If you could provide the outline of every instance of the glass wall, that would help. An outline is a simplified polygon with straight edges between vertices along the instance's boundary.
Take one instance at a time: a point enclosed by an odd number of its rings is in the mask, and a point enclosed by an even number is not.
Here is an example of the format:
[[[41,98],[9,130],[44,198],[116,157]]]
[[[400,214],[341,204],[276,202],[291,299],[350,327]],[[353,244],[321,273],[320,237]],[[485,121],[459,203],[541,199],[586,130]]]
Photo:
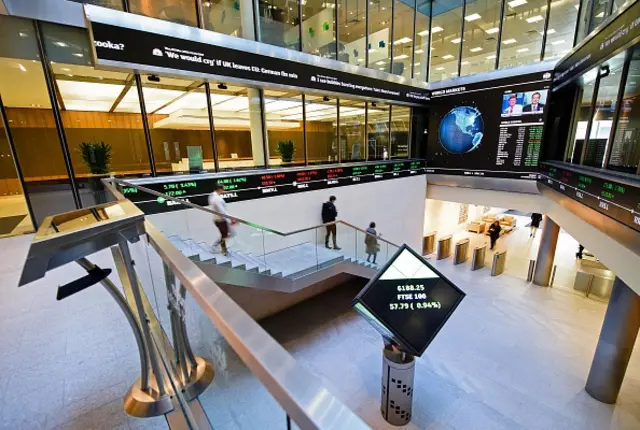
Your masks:
[[[431,37],[429,81],[433,82],[447,79],[458,76],[458,69],[460,44],[462,40],[460,32],[461,26],[463,0],[437,0],[433,2],[433,16],[432,21]]]
[[[337,114],[337,100],[333,98],[316,96],[317,95],[306,95],[305,99],[306,121],[306,129],[308,160],[310,164],[315,164],[334,163],[338,161],[338,154],[337,125],[338,121]]]
[[[365,66],[366,58],[366,6],[367,0],[338,0],[338,35],[339,39],[338,48],[338,60],[360,66]]]
[[[414,40],[414,78],[423,81],[427,81],[427,66],[429,56],[430,24],[430,20],[431,0],[419,0],[416,7],[416,22]]]
[[[622,92],[623,91],[619,117],[616,123],[616,128],[608,164],[608,168],[613,170],[640,175],[640,61],[640,48],[636,47],[633,52],[629,65],[626,80],[621,87]]]
[[[413,2],[409,2],[410,6],[405,3],[406,0],[395,0],[393,20],[393,42],[392,50],[393,52],[391,73],[409,78],[412,76],[412,62],[414,47],[414,20],[415,10]]]
[[[297,1],[293,0],[258,0],[258,6],[259,18],[258,29],[259,36],[258,40],[265,43],[295,50],[300,50],[300,41],[298,7]]]
[[[391,106],[390,158],[409,158],[411,113],[411,108],[400,106]]]
[[[210,30],[237,37],[255,40],[253,24],[253,11],[250,2],[234,0],[220,0],[218,1],[203,1],[202,6],[203,22],[204,28]],[[246,15],[249,17],[247,21],[253,25],[243,27],[243,23],[248,22],[242,18]]]
[[[461,75],[465,75],[485,72],[494,70],[495,66],[500,23],[500,15],[502,2],[493,0],[477,0],[473,2],[467,2],[465,14],[465,25],[463,43],[463,50],[461,62]]]
[[[75,206],[70,180],[67,171],[61,143],[56,128],[45,78],[35,36],[35,28],[30,21],[0,15],[0,91],[6,111],[17,154],[17,159],[23,171],[25,186],[33,208],[36,223],[39,224],[47,215],[73,210]]]
[[[335,9],[336,3],[322,0],[302,0],[302,51],[325,58],[336,59],[336,27],[335,17],[336,13]]]
[[[182,24],[193,26],[197,26],[196,3],[192,0],[128,0],[129,8],[130,12]]]
[[[598,73],[597,67],[588,71],[580,78],[578,98],[580,102],[575,106],[572,132],[569,140],[569,144],[565,153],[565,161],[572,163],[580,163],[582,151],[584,146],[588,123],[591,110],[591,105],[593,97],[595,83]]]
[[[340,141],[341,161],[359,161],[366,160],[365,130],[366,120],[365,115],[366,103],[350,100],[340,99]]]
[[[267,134],[269,146],[269,166],[276,166],[304,165],[305,158],[304,131],[302,117],[302,95],[298,93],[291,93],[282,91],[264,90]]]
[[[572,49],[575,29],[580,1],[578,0],[567,1],[561,1],[551,2],[551,8],[545,46],[544,59],[561,58]]]
[[[381,102],[369,103],[368,108],[367,136],[368,156],[368,160],[385,160],[390,158],[389,153],[389,133],[390,129],[389,118],[389,105]]]
[[[370,1],[369,6],[369,40],[368,51],[369,59],[368,66],[377,70],[387,72],[391,72],[391,46],[392,4],[393,0],[380,0],[376,2]]]
[[[544,32],[547,6],[547,0],[512,0],[507,2],[505,9],[499,63],[500,68],[516,66],[535,62],[540,60],[542,48],[542,40]]]

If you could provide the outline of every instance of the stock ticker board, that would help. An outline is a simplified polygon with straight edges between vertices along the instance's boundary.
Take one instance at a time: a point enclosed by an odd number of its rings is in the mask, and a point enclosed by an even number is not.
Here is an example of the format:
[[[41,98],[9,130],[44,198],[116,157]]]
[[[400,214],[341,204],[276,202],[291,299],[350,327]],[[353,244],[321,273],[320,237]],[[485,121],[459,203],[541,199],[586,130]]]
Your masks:
[[[334,165],[325,167],[285,170],[273,170],[253,171],[242,174],[238,171],[232,174],[198,175],[184,175],[173,177],[134,180],[135,184],[169,196],[187,200],[192,203],[202,206],[208,205],[208,196],[219,182],[226,188],[223,197],[228,203],[323,189],[425,174],[425,160],[415,160],[413,161],[385,162],[338,166]],[[155,196],[132,187],[121,187],[121,192],[147,214],[159,213],[187,208],[181,203]]]
[[[428,262],[404,244],[389,261],[355,298],[351,306],[385,337],[395,343],[400,350],[415,356],[420,356],[426,349],[453,313],[466,294],[431,266]]]
[[[595,176],[558,167],[541,162],[540,169],[540,182],[555,190],[560,192],[577,201],[635,230],[640,231],[640,188],[627,184],[610,180]]]

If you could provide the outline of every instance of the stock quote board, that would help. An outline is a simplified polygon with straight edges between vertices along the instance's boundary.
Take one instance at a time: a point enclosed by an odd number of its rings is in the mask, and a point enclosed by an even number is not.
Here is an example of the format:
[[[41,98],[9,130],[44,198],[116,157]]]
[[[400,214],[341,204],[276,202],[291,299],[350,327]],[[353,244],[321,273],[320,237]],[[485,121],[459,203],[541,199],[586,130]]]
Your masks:
[[[223,197],[228,203],[331,188],[425,174],[425,160],[412,160],[410,161],[394,161],[348,165],[332,165],[325,167],[284,170],[268,170],[244,172],[233,172],[232,174],[196,175],[134,180],[134,184],[175,198],[179,198],[201,206],[208,206],[208,195],[214,191],[216,184],[220,183],[226,188]],[[150,194],[133,187],[119,187],[125,197],[132,201],[146,214],[151,214],[183,209],[187,207],[179,202]]]
[[[353,300],[352,307],[384,337],[391,341],[403,351],[415,356],[421,356],[464,298],[465,293],[430,265],[427,261],[404,244]]]
[[[555,166],[542,162],[540,168],[540,182],[557,191],[562,193],[607,216],[635,230],[640,232],[640,188],[629,184],[606,179],[600,177]]]
[[[536,180],[546,116],[552,74],[548,70],[525,75],[478,82],[432,91],[428,129],[427,158],[428,173],[472,176],[526,179]]]

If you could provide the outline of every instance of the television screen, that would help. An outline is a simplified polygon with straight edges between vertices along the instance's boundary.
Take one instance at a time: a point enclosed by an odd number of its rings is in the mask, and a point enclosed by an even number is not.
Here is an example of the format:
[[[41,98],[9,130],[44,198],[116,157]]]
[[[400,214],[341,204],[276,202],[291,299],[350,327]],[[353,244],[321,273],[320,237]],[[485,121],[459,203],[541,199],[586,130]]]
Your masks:
[[[428,130],[427,173],[531,179],[535,179],[538,168],[551,75],[546,72],[470,84],[433,91]]]

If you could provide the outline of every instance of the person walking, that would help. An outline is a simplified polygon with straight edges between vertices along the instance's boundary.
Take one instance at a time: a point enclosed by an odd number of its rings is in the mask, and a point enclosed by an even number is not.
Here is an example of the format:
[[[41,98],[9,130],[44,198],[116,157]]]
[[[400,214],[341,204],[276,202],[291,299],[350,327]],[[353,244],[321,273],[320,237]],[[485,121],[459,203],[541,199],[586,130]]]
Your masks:
[[[376,262],[377,254],[380,250],[377,239],[378,235],[375,229],[376,225],[375,222],[371,222],[368,229],[366,231],[368,234],[365,235],[365,244],[366,248],[365,251],[367,255],[367,262],[372,262],[375,266]],[[373,255],[373,261],[370,260]]]
[[[321,214],[323,223],[327,224],[326,227],[325,248],[331,249],[329,245],[329,239],[332,234],[333,237],[333,249],[338,250],[342,249],[337,245],[337,240],[336,236],[337,230],[335,222],[338,213],[335,205],[336,197],[331,195],[328,202],[323,203],[322,210]]]
[[[231,221],[222,215],[229,215],[226,208],[226,203],[224,199],[221,195],[224,191],[224,185],[217,183],[214,192],[210,194],[209,199],[208,199],[210,208],[215,212],[214,218],[214,222],[220,233],[220,240],[213,245],[215,252],[219,246],[224,257],[228,255],[226,240],[229,236],[230,227]]]
[[[500,224],[498,220],[495,220],[490,226],[488,231],[491,243],[490,249],[493,250],[498,239],[500,235],[501,229],[501,228]]]
[[[542,219],[542,215],[538,213],[532,213],[531,217],[530,230],[530,237],[534,237],[535,238],[537,230],[539,229],[540,223]]]

